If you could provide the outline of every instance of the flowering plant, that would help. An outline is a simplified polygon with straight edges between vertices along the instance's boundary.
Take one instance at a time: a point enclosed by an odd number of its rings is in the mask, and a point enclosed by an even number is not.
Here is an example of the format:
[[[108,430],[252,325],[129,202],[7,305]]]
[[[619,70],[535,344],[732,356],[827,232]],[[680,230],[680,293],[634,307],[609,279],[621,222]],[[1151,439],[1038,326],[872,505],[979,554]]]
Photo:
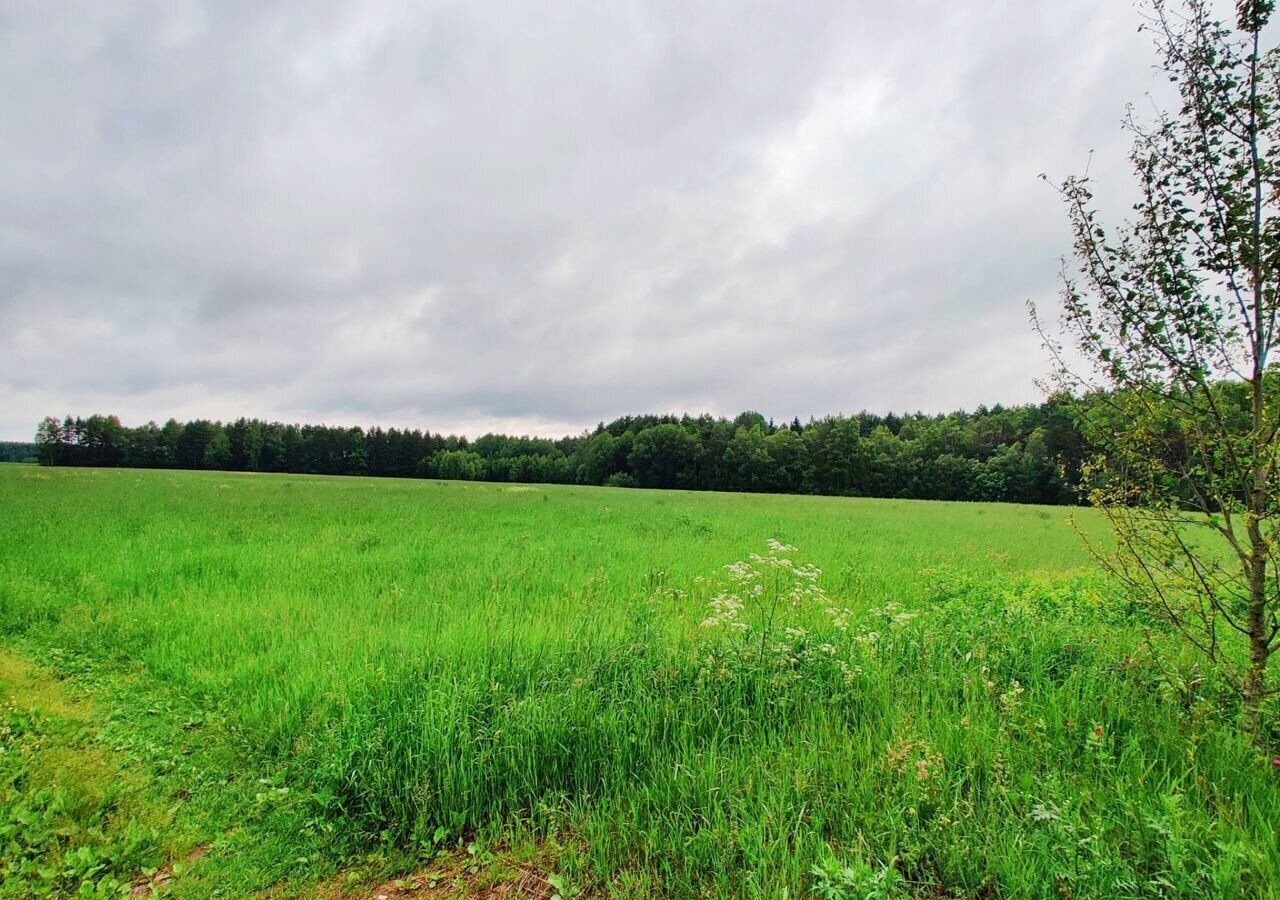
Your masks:
[[[850,641],[844,640],[854,613],[834,603],[820,583],[822,572],[817,566],[797,561],[798,548],[770,538],[765,554],[753,553],[745,559],[726,565],[724,582],[709,600],[707,614],[700,625],[713,645],[705,660],[704,674],[728,675],[730,669],[768,672],[776,683],[801,680],[805,672],[823,668],[836,670],[847,685],[858,671],[847,662]]]

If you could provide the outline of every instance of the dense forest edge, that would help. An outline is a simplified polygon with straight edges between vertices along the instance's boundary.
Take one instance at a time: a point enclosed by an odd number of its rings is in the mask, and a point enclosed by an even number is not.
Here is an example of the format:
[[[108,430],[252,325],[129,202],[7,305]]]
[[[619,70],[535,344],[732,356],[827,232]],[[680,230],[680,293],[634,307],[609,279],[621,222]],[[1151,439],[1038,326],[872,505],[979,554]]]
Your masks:
[[[36,444],[25,442],[0,441],[0,463],[9,462],[33,462],[37,461]]]
[[[582,434],[555,439],[488,434],[476,439],[419,430],[301,425],[242,418],[227,423],[203,419],[126,427],[115,415],[45,418],[38,427],[33,454],[42,465],[189,469],[597,485],[653,488],[1051,504],[1076,503],[1082,465],[1090,451],[1074,419],[1070,399],[1051,399],[1044,403],[937,414],[831,416],[779,425],[752,411],[734,417],[654,415],[626,416]]]

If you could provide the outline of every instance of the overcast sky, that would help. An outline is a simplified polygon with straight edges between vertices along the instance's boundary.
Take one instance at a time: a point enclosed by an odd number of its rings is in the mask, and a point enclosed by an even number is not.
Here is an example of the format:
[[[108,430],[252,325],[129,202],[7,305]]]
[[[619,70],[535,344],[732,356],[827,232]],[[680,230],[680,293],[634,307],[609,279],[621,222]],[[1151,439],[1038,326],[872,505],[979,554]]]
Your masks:
[[[1134,8],[1123,0],[918,0],[835,2],[391,2],[359,0],[62,3],[54,0],[6,0],[0,21],[0,438],[28,440],[44,414],[116,412],[130,425],[149,419],[254,416],[335,424],[409,425],[476,435],[490,429],[560,435],[630,412],[761,412],[778,420],[868,409],[936,411],[1035,400],[1048,362],[1027,324],[1026,299],[1055,303],[1058,260],[1070,247],[1063,209],[1038,173],[1067,176],[1091,164],[1101,191],[1127,191],[1123,107],[1158,84]]]

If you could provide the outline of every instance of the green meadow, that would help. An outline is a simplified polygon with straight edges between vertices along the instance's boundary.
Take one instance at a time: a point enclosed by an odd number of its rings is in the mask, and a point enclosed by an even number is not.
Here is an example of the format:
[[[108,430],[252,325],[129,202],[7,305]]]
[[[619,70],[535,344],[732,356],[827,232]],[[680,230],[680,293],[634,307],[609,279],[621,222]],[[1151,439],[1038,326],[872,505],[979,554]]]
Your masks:
[[[0,466],[0,897],[145,892],[178,896],[368,896],[379,883],[422,896],[481,895],[504,886],[542,897],[1280,897],[1280,774],[1238,735],[1234,697],[1097,574],[1079,532],[1105,540],[1091,511],[1047,507],[227,473]]]

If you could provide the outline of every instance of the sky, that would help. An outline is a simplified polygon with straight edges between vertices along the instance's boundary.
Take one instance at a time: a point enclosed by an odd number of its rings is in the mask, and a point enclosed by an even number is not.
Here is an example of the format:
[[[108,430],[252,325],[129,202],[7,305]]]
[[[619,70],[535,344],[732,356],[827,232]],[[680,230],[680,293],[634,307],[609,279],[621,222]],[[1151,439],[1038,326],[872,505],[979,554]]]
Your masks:
[[[861,411],[938,411],[1042,400],[1036,381],[1051,367],[1027,320],[1028,299],[1053,311],[1069,232],[1059,198],[1039,173],[1060,179],[1089,167],[1100,195],[1114,204],[1130,190],[1124,106],[1159,86],[1150,42],[1124,0],[823,2],[567,0],[545,3],[362,0],[86,2],[6,0],[0,21],[0,439],[29,440],[43,415],[115,413],[127,424],[164,419],[257,417],[315,423],[420,427],[440,432],[570,434],[630,412],[762,413],[779,421]]]

